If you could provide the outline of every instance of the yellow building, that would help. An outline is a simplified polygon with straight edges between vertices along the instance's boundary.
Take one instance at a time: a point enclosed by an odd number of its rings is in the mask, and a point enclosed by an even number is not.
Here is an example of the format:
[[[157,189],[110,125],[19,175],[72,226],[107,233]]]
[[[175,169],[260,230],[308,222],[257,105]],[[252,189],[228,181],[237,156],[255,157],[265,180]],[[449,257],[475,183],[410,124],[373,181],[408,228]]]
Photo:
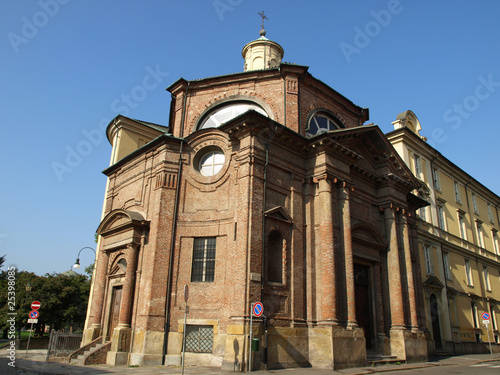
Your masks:
[[[420,135],[421,127],[420,122],[411,110],[398,115],[392,132],[386,134],[389,140],[421,183],[418,195],[429,202],[428,206],[420,209],[418,213],[418,240],[422,283],[426,322],[429,337],[428,344],[429,353],[441,353],[456,354],[489,351],[488,342],[491,341],[493,351],[500,351],[498,323],[500,316],[500,264],[499,215],[500,197],[458,167],[426,142],[426,138]],[[483,317],[483,312],[490,315],[488,322]]]

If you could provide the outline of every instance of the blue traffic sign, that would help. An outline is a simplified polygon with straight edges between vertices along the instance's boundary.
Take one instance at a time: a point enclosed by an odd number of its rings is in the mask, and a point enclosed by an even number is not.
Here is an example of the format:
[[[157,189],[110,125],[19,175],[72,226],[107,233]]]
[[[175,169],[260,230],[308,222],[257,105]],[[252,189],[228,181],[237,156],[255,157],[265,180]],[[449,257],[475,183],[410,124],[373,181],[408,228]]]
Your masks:
[[[482,319],[485,320],[489,320],[490,318],[490,314],[486,312],[483,312],[482,315]]]
[[[256,302],[255,304],[254,302],[253,308],[252,308],[254,316],[259,317],[263,314],[263,306],[261,302]]]
[[[32,310],[29,314],[30,319],[37,319],[39,315],[38,311],[33,310],[33,312]]]

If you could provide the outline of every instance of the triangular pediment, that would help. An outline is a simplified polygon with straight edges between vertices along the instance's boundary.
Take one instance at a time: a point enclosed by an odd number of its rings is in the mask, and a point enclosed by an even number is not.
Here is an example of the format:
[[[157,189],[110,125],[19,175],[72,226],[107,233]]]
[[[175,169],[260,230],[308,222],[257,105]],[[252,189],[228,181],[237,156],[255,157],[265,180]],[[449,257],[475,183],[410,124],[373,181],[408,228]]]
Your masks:
[[[377,125],[364,125],[358,127],[328,132],[327,136],[333,139],[354,154],[359,155],[358,160],[353,164],[353,168],[359,172],[373,179],[380,180],[385,180],[387,179],[407,185],[408,189],[411,190],[418,188],[420,185],[419,181],[414,177],[411,171]]]
[[[436,276],[429,276],[427,280],[423,283],[424,287],[434,289],[439,289],[439,290],[443,289],[444,285]]]
[[[283,207],[279,206],[265,212],[265,214],[266,218],[270,218],[292,224],[293,220]]]

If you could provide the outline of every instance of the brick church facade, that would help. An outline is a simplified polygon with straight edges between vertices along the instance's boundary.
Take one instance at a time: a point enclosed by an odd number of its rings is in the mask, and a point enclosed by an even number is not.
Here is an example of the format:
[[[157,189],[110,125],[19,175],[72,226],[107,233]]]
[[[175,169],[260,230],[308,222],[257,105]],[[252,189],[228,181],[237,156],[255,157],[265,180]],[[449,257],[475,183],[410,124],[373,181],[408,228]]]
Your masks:
[[[180,364],[184,335],[186,340],[186,363],[213,365],[236,371],[248,369],[251,303],[263,302],[265,319],[253,317],[253,336],[261,341],[252,353],[252,369],[306,366],[334,369],[366,364],[367,355],[391,355],[404,362],[427,360],[427,350],[414,211],[426,204],[412,193],[420,184],[377,126],[368,124],[368,110],[358,106],[310,74],[306,66],[282,63],[283,49],[262,34],[260,38],[244,46],[245,72],[191,81],[179,79],[168,88],[172,96],[168,127],[119,116],[111,122],[106,133],[113,147],[112,163],[105,171],[108,181],[103,218],[98,228],[99,248],[83,344],[101,337],[110,347],[106,361],[111,364]],[[189,288],[187,327],[184,333],[185,285]]]

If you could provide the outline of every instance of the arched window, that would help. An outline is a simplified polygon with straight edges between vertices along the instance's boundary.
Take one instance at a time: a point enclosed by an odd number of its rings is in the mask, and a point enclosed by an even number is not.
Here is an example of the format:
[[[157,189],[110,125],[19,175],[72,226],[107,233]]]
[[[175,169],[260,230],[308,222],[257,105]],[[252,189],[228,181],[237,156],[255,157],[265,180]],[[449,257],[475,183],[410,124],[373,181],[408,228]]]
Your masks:
[[[267,263],[267,278],[268,282],[277,283],[283,283],[283,261],[284,241],[283,237],[279,231],[273,230],[269,235],[268,240]]]
[[[333,116],[322,112],[317,112],[309,118],[308,128],[306,134],[307,137],[311,137],[321,133],[342,128],[345,126],[337,119]]]
[[[250,110],[253,110],[267,117],[267,113],[258,105],[252,102],[228,102],[214,109],[206,115],[204,117],[200,125],[199,124],[199,129],[216,128],[220,126],[234,118]]]

